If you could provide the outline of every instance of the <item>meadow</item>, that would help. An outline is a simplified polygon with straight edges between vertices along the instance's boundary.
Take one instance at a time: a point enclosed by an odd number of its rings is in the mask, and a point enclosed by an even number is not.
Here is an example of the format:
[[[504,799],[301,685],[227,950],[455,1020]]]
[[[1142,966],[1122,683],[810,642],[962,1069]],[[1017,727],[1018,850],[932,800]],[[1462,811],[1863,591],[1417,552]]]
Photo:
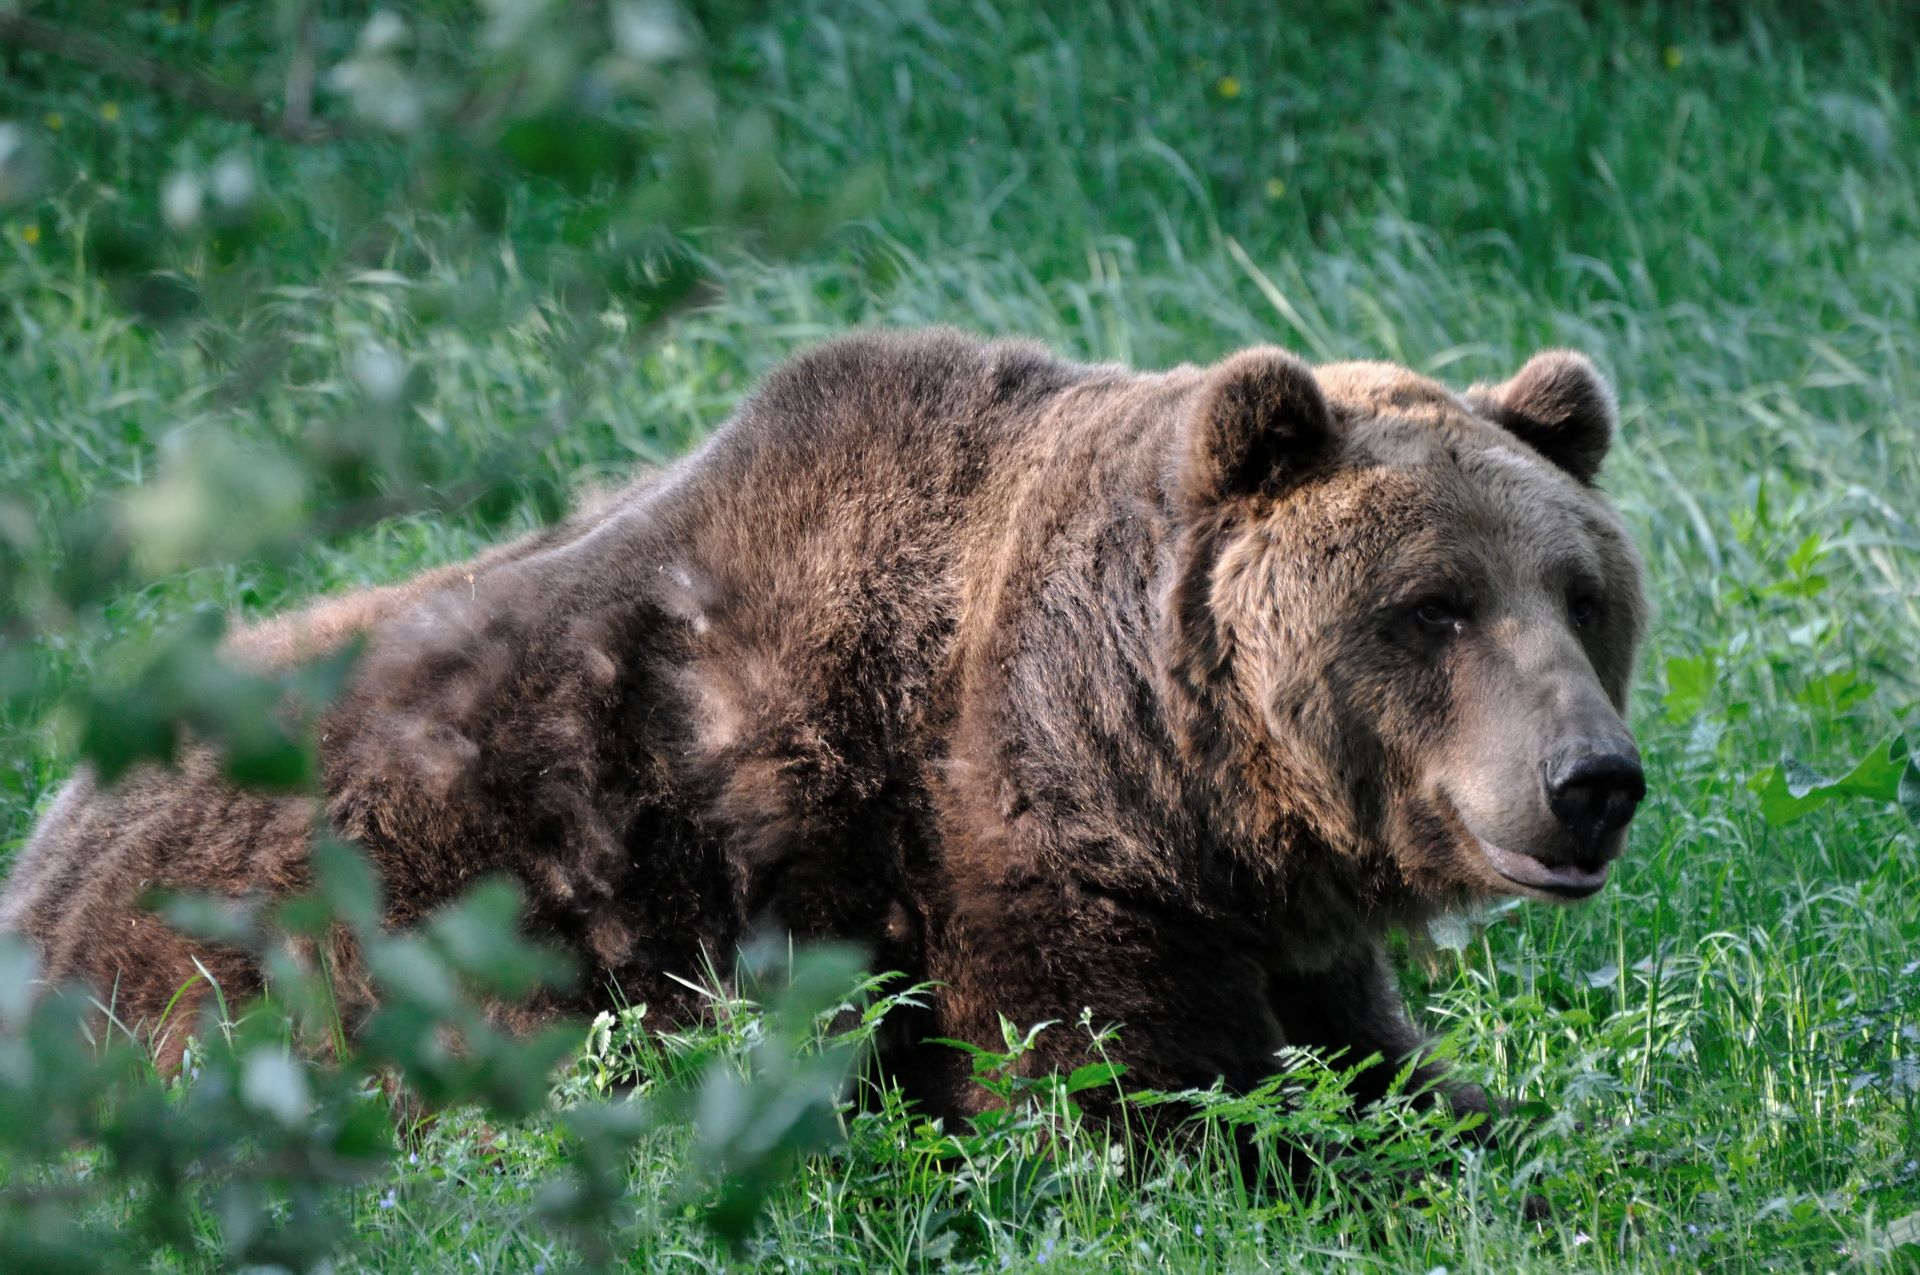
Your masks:
[[[714,24],[721,90],[768,113],[787,197],[827,208],[818,230],[790,241],[711,230],[690,236],[710,283],[643,320],[610,300],[585,358],[563,285],[524,264],[571,241],[592,194],[533,180],[505,191],[497,235],[453,250],[430,221],[396,222],[370,261],[311,191],[409,180],[401,158],[345,140],[294,140],[1,48],[0,115],[48,144],[57,177],[0,217],[0,515],[33,572],[76,571],[48,527],[134,486],[193,502],[166,482],[170,461],[210,432],[264,447],[383,375],[372,350],[414,378],[400,426],[429,440],[432,475],[480,466],[516,440],[533,447],[507,498],[361,520],[262,557],[168,556],[58,640],[0,627],[0,661],[21,675],[0,705],[0,871],[73,763],[83,734],[65,708],[73,687],[111,684],[126,643],[203,606],[254,614],[463,556],[551,514],[552,494],[674,457],[716,425],[755,377],[794,351],[853,326],[939,324],[1035,337],[1067,355],[1159,368],[1273,341],[1313,359],[1390,358],[1457,384],[1502,378],[1543,346],[1585,350],[1616,380],[1624,427],[1603,479],[1643,548],[1657,613],[1632,710],[1652,789],[1611,886],[1584,907],[1511,906],[1405,942],[1409,999],[1463,1071],[1521,1107],[1497,1148],[1462,1155],[1426,1145],[1428,1125],[1389,1113],[1306,1193],[1243,1188],[1212,1137],[1183,1152],[1135,1159],[1060,1111],[943,1138],[886,1096],[842,1113],[844,1143],[777,1186],[744,1249],[720,1244],[673,1186],[694,1146],[684,1129],[640,1141],[624,1179],[641,1217],[623,1269],[918,1270],[1912,1270],[1920,1260],[1920,772],[1905,752],[1920,717],[1920,17],[1910,5],[1326,4],[803,2]],[[407,1143],[388,1179],[355,1191],[337,1270],[560,1270],[580,1254],[531,1215],[532,1185],[564,1152],[550,1115],[510,1124],[454,1111]],[[152,318],[101,266],[99,227],[113,209],[161,207],[168,176],[238,150],[276,210],[273,230],[245,246],[292,356],[237,401],[233,351]],[[158,52],[190,50],[222,21],[220,5],[185,5],[124,18]],[[214,271],[221,249],[183,241],[157,251],[187,279]],[[593,1049],[639,1053],[650,1077],[674,1066],[618,1023]],[[484,297],[424,313],[412,293],[468,280]],[[154,1258],[161,1270],[220,1262],[211,1214],[199,1249]],[[1437,1155],[1458,1167],[1426,1176],[1352,1166]],[[267,505],[217,510],[195,545],[219,547],[224,519],[271,518]],[[711,1037],[676,1049],[719,1049],[749,1029],[723,1004]],[[560,1088],[591,1087],[592,1053]]]

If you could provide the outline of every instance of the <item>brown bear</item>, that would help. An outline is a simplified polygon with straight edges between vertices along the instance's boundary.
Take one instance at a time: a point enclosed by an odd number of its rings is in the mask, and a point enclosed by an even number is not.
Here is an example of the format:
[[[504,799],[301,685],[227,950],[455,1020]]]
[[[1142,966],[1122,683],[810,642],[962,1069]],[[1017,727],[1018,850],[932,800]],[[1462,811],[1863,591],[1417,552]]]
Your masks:
[[[303,887],[315,813],[371,855],[402,927],[485,873],[512,873],[527,892],[534,930],[569,946],[592,973],[578,999],[523,1008],[523,1017],[643,1001],[662,1026],[700,1015],[686,986],[758,925],[866,944],[877,966],[938,984],[925,1018],[886,1061],[933,1114],[967,1114],[987,1101],[943,1036],[997,1047],[1001,1020],[1118,1023],[1112,1054],[1136,1087],[1252,1086],[1291,1044],[1382,1056],[1355,1096],[1364,1100],[1420,1045],[1382,950],[1383,932],[1492,895],[1579,899],[1603,886],[1645,785],[1622,712],[1644,615],[1640,564],[1618,517],[1593,484],[1616,425],[1610,389],[1579,355],[1542,353],[1505,383],[1458,392],[1388,363],[1310,365],[1275,347],[1158,374],[1063,362],[1035,346],[934,332],[850,336],[781,366],[695,454],[555,529],[395,588],[364,591],[240,633],[240,658],[282,665],[365,634],[367,651],[322,723],[323,799],[234,790],[205,751],[102,790],[83,773],[57,798],[11,873],[0,922],[35,941],[50,973],[111,988],[120,1021],[152,1027],[205,992],[196,957],[232,1000],[259,985],[244,959],[194,947],[137,906],[146,888],[279,893]],[[1084,1060],[1086,1033],[1057,1026],[1025,1061],[1044,1069]],[[179,1053],[175,1030],[155,1041],[164,1063]]]

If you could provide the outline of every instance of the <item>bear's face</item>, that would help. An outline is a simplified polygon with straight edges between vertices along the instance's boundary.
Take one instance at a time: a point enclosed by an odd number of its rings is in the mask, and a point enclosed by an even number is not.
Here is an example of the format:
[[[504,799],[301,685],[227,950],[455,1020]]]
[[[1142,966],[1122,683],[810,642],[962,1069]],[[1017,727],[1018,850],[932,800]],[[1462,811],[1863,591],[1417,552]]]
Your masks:
[[[1603,887],[1644,787],[1637,751],[1622,716],[1644,615],[1639,562],[1615,513],[1591,485],[1615,427],[1610,392],[1586,360],[1560,352],[1536,357],[1511,382],[1458,394],[1392,365],[1344,364],[1313,370],[1279,351],[1251,350],[1216,369],[1190,430],[1184,479],[1189,513],[1216,529],[1205,604],[1218,648],[1219,711],[1253,743],[1250,754],[1277,802],[1386,891],[1434,907],[1499,893],[1574,900]]]

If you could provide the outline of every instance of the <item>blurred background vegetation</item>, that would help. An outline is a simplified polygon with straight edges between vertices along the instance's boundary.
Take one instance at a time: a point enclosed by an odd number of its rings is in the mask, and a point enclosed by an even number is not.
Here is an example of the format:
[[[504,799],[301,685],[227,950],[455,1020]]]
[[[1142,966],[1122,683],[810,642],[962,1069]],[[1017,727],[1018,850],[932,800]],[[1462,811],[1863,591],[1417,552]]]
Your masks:
[[[222,742],[248,782],[302,784],[311,777],[303,732],[264,710],[283,693],[211,659],[224,622],[451,559],[557,516],[571,491],[674,456],[716,424],[755,376],[797,348],[853,325],[943,323],[1039,337],[1065,353],[1159,367],[1272,340],[1315,358],[1390,357],[1456,382],[1504,375],[1544,344],[1591,352],[1621,386],[1625,433],[1606,480],[1645,546],[1660,613],[1635,710],[1655,789],[1613,890],[1578,912],[1528,907],[1435,934],[1407,981],[1466,1069],[1526,1103],[1528,1130],[1439,1179],[1407,1170],[1457,1157],[1405,1110],[1343,1124],[1325,1068],[1208,1117],[1353,1150],[1310,1196],[1244,1190],[1218,1141],[1141,1160],[1075,1123],[1069,1081],[1010,1094],[1020,1115],[964,1131],[927,1127],[882,1087],[846,1106],[854,1040],[827,1043],[826,1020],[873,1022],[905,988],[859,981],[847,954],[757,954],[764,977],[716,981],[712,1030],[657,1040],[637,1008],[559,1041],[483,1041],[468,1014],[501,981],[559,975],[506,935],[510,896],[472,898],[391,957],[454,991],[427,1004],[395,996],[395,1041],[465,1031],[472,1065],[379,1047],[321,1069],[290,1044],[328,1031],[323,988],[289,969],[270,1004],[206,1025],[200,1066],[170,1080],[70,1031],[75,1001],[25,1002],[20,953],[0,973],[0,1253],[27,1264],[535,1270],[542,1265],[877,1267],[1799,1268],[1902,1269],[1920,1242],[1920,771],[1908,757],[1920,656],[1918,12],[1910,3],[1181,5],[1174,0],[734,3],[106,4],[0,3],[0,863],[79,758],[110,770],[168,752],[180,724]],[[242,942],[364,916],[376,889],[343,853],[314,898],[264,916],[177,901],[179,920]],[[395,1075],[445,1108],[417,1128],[389,1115]],[[1553,1220],[1524,1222],[1520,1200],[1549,1196]]]

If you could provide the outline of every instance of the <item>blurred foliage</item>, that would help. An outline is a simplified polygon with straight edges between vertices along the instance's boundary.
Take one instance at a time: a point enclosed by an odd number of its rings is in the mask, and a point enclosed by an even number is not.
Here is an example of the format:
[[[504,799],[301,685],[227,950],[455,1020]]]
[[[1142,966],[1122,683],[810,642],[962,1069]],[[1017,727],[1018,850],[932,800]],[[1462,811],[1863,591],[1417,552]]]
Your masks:
[[[1771,825],[1784,825],[1839,797],[1855,797],[1898,804],[1910,820],[1920,825],[1920,761],[1914,760],[1905,736],[1894,736],[1877,746],[1840,778],[1828,778],[1790,755],[1783,757],[1779,765],[1758,772],[1750,778],[1748,787],[1759,795],[1763,815]]]
[[[274,903],[180,896],[162,902],[167,920],[213,945],[248,952],[267,973],[268,996],[245,1008],[211,997],[177,1075],[157,1075],[141,1042],[120,1031],[85,988],[38,989],[32,954],[13,936],[0,939],[0,1270],[143,1270],[159,1248],[228,1268],[321,1269],[353,1225],[341,1191],[382,1183],[411,1110],[475,1107],[488,1118],[516,1122],[548,1109],[558,1066],[580,1046],[580,1031],[564,1023],[516,1036],[489,1022],[486,1008],[564,985],[572,975],[564,958],[519,937],[520,899],[507,881],[485,882],[408,933],[383,931],[379,885],[356,850],[324,840],[314,853],[315,889]],[[696,1146],[680,1196],[698,1206],[715,1236],[738,1246],[752,1229],[764,1194],[804,1156],[835,1146],[852,1067],[881,1017],[894,1003],[861,976],[859,954],[829,945],[795,952],[764,944],[743,957],[732,1047],[712,1048],[669,1082],[631,1093],[612,1091],[604,1069],[587,1085],[562,1080],[564,1150],[557,1173],[533,1192],[532,1216],[562,1230],[595,1268],[614,1262],[632,1225],[625,1173],[634,1145],[665,1127],[690,1122]],[[331,963],[312,954],[343,935],[369,972],[378,1001],[347,1042]],[[602,1029],[575,1071],[607,1062]],[[102,1203],[131,1201],[132,1219]],[[852,1012],[853,1031],[826,1029]]]
[[[717,231],[777,253],[805,241],[852,206],[799,199],[776,163],[774,125],[762,112],[722,109],[707,56],[707,26],[739,17],[722,4],[693,14],[668,1],[427,3],[402,9],[284,0],[272,6],[39,6],[0,12],[0,55],[16,88],[87,74],[156,92],[150,135],[165,135],[170,104],[235,120],[229,145],[205,155],[184,149],[154,191],[108,188],[61,150],[62,117],[0,124],[0,214],[53,196],[83,230],[75,266],[163,351],[214,368],[216,412],[166,439],[145,482],[48,520],[21,496],[0,493],[0,708],[45,712],[104,781],[143,763],[171,763],[187,738],[214,745],[235,783],[294,789],[317,782],[310,726],[352,669],[352,647],[287,673],[253,673],[222,658],[225,617],[211,609],[119,643],[101,673],[47,694],[26,651],[100,637],[108,601],[157,579],[219,564],[280,562],[307,543],[405,512],[460,508],[490,526],[525,506],[555,518],[566,500],[536,458],[577,415],[576,370],[649,341],[663,320],[716,286],[696,240]],[[535,998],[568,981],[566,962],[519,937],[520,899],[509,882],[484,883],[407,933],[384,932],[379,884],[357,852],[320,837],[312,892],[276,901],[177,897],[160,903],[167,921],[219,948],[248,952],[266,973],[267,997],[247,1006],[213,996],[176,1075],[162,1075],[87,988],[38,989],[32,954],[8,937],[0,955],[0,1269],[144,1269],[157,1248],[224,1267],[321,1268],[352,1223],[340,1192],[386,1178],[407,1111],[469,1107],[510,1122],[547,1111],[555,1073],[582,1035],[564,1022],[524,1038],[494,1025],[487,1007]],[[736,1051],[715,1051],[658,1094],[635,1095],[573,1089],[561,1125],[568,1149],[534,1207],[597,1266],[618,1254],[631,1148],[664,1125],[691,1123],[696,1144],[685,1189],[718,1237],[737,1244],[797,1158],[833,1145],[861,1031],[825,1039],[823,1021],[870,998],[854,952],[764,950],[745,958]],[[326,366],[305,334],[343,283],[399,284],[402,330],[539,322],[561,388],[538,430],[503,439],[478,465],[417,410],[436,373],[432,354],[369,339],[340,366]],[[271,133],[324,155],[295,181],[265,160],[258,136]],[[300,419],[260,429],[269,392],[289,384],[318,388]],[[376,995],[373,1007],[336,1003],[339,962],[359,962]],[[317,223],[327,245],[289,279],[284,238]],[[546,189],[562,223],[527,233],[528,194]],[[132,1200],[132,1225],[102,1202]]]
[[[460,508],[488,526],[528,507],[557,518],[567,496],[536,458],[578,416],[577,373],[599,358],[647,343],[663,320],[716,287],[696,240],[723,230],[734,243],[790,250],[859,205],[856,179],[829,202],[802,200],[778,168],[773,122],[753,108],[723,110],[705,57],[707,35],[691,14],[666,0],[582,4],[519,0],[394,10],[285,0],[274,7],[196,7],[189,32],[179,9],[41,5],[28,16],[3,16],[12,76],[31,81],[72,74],[69,58],[105,76],[130,75],[204,107],[214,72],[166,63],[163,53],[191,54],[231,78],[213,102],[325,152],[328,162],[272,172],[246,129],[218,154],[183,154],[154,192],[109,188],[64,161],[60,118],[0,124],[0,214],[56,192],[67,216],[84,226],[78,268],[169,349],[218,369],[217,407],[244,430],[203,419],[166,441],[145,483],[45,524],[23,498],[0,494],[0,705],[47,699],[20,647],[100,626],[102,604],[133,586],[211,564],[283,561],[317,535],[337,535],[403,512]],[[51,708],[107,778],[144,759],[168,760],[182,728],[220,742],[236,777],[259,782],[305,782],[299,723],[260,727],[287,688],[221,665],[219,619],[202,615],[120,654],[110,681],[61,691]],[[405,351],[371,337],[339,367],[322,365],[307,332],[344,283],[397,283],[398,326],[424,335],[438,322],[509,327],[537,311],[560,388],[539,429],[506,438],[477,460],[417,411],[436,374],[430,351]],[[310,411],[262,430],[249,412],[284,384],[311,386]],[[321,245],[304,279],[288,279],[284,235]]]

